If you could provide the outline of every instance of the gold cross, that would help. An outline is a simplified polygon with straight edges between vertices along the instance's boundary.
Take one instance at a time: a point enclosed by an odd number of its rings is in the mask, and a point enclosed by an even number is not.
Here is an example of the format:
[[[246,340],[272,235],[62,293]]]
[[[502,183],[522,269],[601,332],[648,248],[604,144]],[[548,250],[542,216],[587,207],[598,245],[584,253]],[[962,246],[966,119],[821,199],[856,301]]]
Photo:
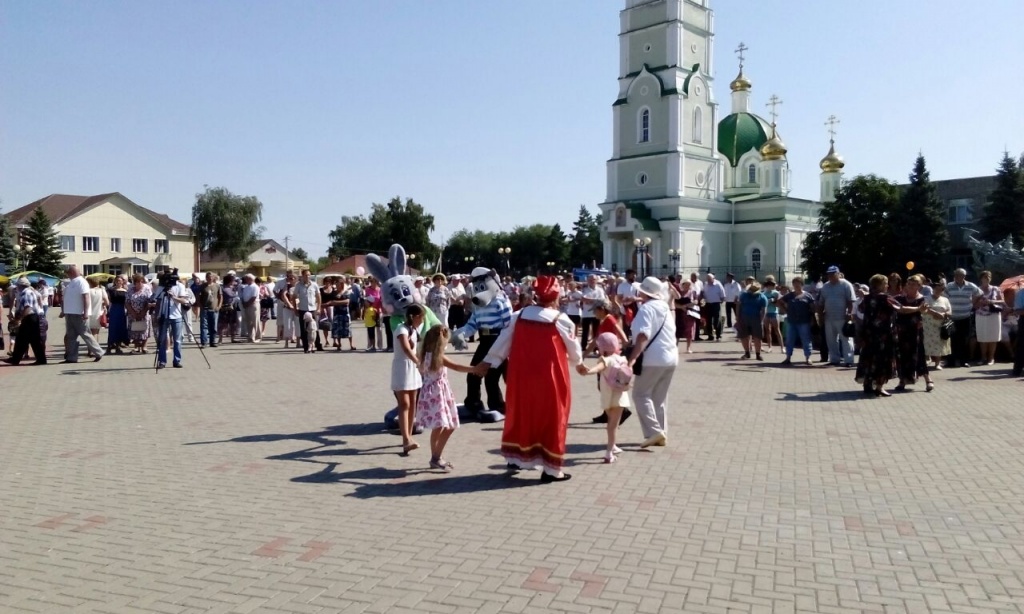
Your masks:
[[[777,95],[773,95],[766,106],[771,108],[770,112],[772,119],[772,124],[774,125],[778,116],[777,106],[783,104],[783,100],[779,99]]]
[[[739,56],[740,64],[740,68],[742,69],[745,58],[744,52],[750,49],[746,46],[742,41],[734,52]]]
[[[833,114],[828,117],[825,125],[828,126],[828,132],[830,136],[830,141],[834,141],[834,137],[836,133],[835,125],[841,123],[839,119]]]

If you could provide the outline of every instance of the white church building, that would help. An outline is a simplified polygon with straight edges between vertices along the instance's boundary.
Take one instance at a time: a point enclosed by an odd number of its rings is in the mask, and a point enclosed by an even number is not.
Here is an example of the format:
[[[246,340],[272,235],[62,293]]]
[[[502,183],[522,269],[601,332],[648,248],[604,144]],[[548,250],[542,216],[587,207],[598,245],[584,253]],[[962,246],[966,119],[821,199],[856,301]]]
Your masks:
[[[743,275],[788,274],[798,271],[804,237],[816,228],[822,202],[832,201],[842,178],[843,161],[831,147],[821,162],[821,202],[790,197],[790,175],[786,148],[775,124],[777,96],[765,101],[771,109],[771,122],[752,112],[752,82],[743,72],[743,44],[739,46],[740,74],[731,82],[731,112],[721,120],[714,96],[714,19],[709,0],[626,0],[620,15],[619,95],[613,106],[613,156],[607,163],[607,200],[601,204],[604,267],[619,271],[631,268],[643,273],[658,275],[696,271]]]

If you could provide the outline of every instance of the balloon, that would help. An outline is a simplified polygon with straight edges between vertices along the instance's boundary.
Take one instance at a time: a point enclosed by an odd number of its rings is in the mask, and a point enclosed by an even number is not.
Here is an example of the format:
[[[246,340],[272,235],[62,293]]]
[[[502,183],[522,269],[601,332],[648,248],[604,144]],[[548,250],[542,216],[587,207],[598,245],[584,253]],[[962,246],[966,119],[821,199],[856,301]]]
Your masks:
[[[908,261],[906,265],[906,268],[909,270],[913,270],[915,263],[912,261]]]
[[[358,276],[364,276],[365,274],[365,268],[361,266],[360,266],[356,268],[356,272]]]

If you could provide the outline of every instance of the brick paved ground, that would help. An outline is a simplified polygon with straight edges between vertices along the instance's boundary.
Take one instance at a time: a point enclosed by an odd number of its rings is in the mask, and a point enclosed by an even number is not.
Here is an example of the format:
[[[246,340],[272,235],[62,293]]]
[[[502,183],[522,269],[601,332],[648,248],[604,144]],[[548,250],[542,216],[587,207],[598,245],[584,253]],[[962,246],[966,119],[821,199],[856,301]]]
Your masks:
[[[623,427],[627,450],[617,465],[601,465],[604,431],[590,424],[597,396],[590,380],[575,378],[568,484],[538,485],[535,475],[504,477],[495,425],[466,424],[451,440],[449,456],[457,470],[448,476],[427,470],[425,449],[402,459],[397,436],[381,430],[381,416],[390,405],[388,355],[336,354],[305,356],[273,344],[227,345],[208,352],[214,368],[208,371],[195,348],[187,351],[185,369],[153,373],[148,357],[110,357],[97,364],[0,368],[0,502],[0,612],[388,612],[1016,612],[1024,610],[1024,430],[1020,399],[1024,383],[1004,377],[1005,367],[942,371],[935,393],[913,392],[882,400],[862,399],[848,369],[793,368],[739,361],[736,343],[703,344],[681,364],[673,383],[669,447],[641,453],[635,418]],[[465,382],[455,376],[456,395],[462,397]],[[63,329],[55,321],[51,342]]]

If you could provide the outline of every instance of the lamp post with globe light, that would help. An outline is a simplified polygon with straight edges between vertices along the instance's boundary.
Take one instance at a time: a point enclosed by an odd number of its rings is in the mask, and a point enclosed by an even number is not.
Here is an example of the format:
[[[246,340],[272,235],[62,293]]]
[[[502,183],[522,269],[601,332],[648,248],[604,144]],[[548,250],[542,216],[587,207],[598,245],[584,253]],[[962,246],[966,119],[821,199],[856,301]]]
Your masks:
[[[679,264],[681,257],[681,250],[669,249],[667,253],[672,264],[673,275],[678,275],[679,271]]]
[[[642,278],[646,277],[648,269],[646,259],[652,241],[650,237],[646,237],[642,239],[636,238],[633,243],[636,249],[638,274]]]
[[[499,257],[504,260],[506,274],[510,274],[510,259],[511,248],[507,247],[499,247],[498,249]]]

